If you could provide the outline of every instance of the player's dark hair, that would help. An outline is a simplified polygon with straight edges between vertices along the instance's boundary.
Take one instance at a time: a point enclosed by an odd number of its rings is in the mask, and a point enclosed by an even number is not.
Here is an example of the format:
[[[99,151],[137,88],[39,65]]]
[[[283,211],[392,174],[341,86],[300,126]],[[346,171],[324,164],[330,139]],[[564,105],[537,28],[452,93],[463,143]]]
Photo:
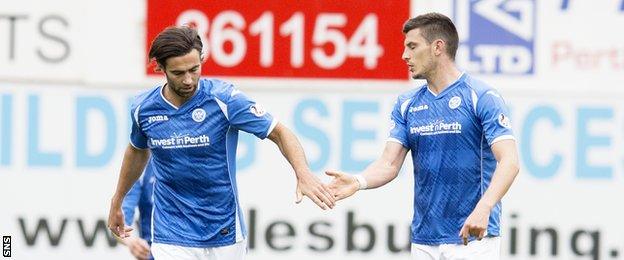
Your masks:
[[[158,34],[156,38],[152,41],[149,53],[149,61],[156,60],[157,63],[164,68],[166,65],[166,61],[168,58],[182,56],[187,54],[195,49],[201,54],[203,45],[200,37],[196,29],[185,26],[172,26],[168,27]]]
[[[421,28],[421,34],[427,41],[430,45],[435,39],[442,39],[446,44],[446,52],[452,60],[455,60],[455,56],[458,48],[458,34],[456,28],[451,19],[446,16],[439,13],[427,13],[408,20],[404,23],[403,29],[403,33],[406,34],[411,30]]]

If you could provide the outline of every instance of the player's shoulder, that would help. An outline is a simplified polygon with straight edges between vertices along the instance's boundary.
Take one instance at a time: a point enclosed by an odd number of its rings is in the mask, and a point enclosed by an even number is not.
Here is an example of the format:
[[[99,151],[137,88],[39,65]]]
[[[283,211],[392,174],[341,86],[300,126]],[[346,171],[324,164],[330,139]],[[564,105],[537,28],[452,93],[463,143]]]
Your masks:
[[[499,95],[497,90],[493,87],[487,83],[479,79],[473,77],[467,74],[466,74],[462,76],[464,84],[463,85],[473,92],[479,97],[485,94]]]
[[[223,101],[227,100],[231,96],[235,95],[238,92],[232,83],[222,80],[214,78],[202,78],[199,83],[200,85],[200,91],[204,92],[210,96],[213,96]]]
[[[422,92],[426,90],[426,84],[422,84],[424,85],[421,85],[408,91],[401,93],[398,97],[396,102],[403,103],[407,101],[412,100],[418,97]]]
[[[141,107],[145,107],[148,106],[154,102],[154,101],[156,97],[157,99],[160,94],[161,86],[156,86],[152,88],[142,92],[134,97],[131,103],[131,109],[134,110]]]
[[[426,84],[420,86],[405,92],[399,95],[396,100],[395,105],[395,109],[397,109],[400,111],[401,115],[405,115],[405,111],[414,100],[418,99],[419,96],[421,96],[423,90],[426,90]]]

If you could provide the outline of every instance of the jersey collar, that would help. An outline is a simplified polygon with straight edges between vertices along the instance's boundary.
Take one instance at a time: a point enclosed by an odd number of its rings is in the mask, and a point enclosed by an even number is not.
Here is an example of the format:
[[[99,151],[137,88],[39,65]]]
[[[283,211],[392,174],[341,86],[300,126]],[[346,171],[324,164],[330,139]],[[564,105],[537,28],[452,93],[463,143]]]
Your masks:
[[[428,83],[426,86],[428,92],[436,98],[440,98],[442,97],[449,91],[461,82],[463,82],[466,76],[466,73],[462,71],[458,78],[441,92],[438,94],[437,95],[430,89]]]
[[[176,106],[167,100],[164,96],[164,88],[166,84],[165,84],[160,87],[159,92],[161,99],[171,108],[176,109],[174,110],[178,110],[181,108]],[[198,86],[193,96],[186,102],[181,106],[184,106],[192,102],[199,94],[203,84],[202,85],[203,81],[200,79],[198,83]]]

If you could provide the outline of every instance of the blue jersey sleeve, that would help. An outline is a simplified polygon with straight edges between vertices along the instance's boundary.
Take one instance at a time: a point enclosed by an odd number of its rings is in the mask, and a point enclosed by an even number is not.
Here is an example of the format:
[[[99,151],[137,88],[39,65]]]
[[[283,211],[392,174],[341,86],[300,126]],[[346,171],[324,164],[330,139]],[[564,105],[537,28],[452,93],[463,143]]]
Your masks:
[[[278,122],[260,105],[230,84],[224,83],[216,95],[219,102],[223,102],[221,105],[225,110],[226,115],[231,125],[243,131],[253,134],[259,138],[263,139],[267,137]]]
[[[122,203],[122,209],[124,216],[124,221],[127,226],[131,226],[134,219],[135,210],[138,206],[141,195],[141,180],[137,180],[133,185],[126,195]]]
[[[388,141],[392,141],[400,143],[405,147],[409,149],[408,136],[408,129],[404,115],[404,111],[409,103],[409,100],[402,100],[400,97],[395,104],[391,114],[390,123],[390,131]]]
[[[481,123],[485,137],[489,145],[491,145],[498,141],[508,139],[514,139],[508,110],[502,97],[495,90],[488,90],[477,100],[476,111]]]
[[[140,126],[139,119],[140,105],[134,105],[134,103],[131,107],[131,113],[130,113],[132,124],[131,128],[130,141],[133,146],[140,149],[144,149],[148,148],[147,139],[146,135],[142,130]]]

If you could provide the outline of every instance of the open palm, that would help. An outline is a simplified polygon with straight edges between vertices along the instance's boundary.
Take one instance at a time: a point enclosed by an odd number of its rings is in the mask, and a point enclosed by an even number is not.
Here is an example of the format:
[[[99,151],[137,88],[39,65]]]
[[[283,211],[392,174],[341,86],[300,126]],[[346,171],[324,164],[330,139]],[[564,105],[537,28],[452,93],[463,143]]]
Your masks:
[[[348,197],[352,195],[359,189],[359,185],[357,181],[354,176],[342,172],[330,170],[325,173],[333,178],[329,185],[329,189],[336,199],[336,200],[340,200]]]

